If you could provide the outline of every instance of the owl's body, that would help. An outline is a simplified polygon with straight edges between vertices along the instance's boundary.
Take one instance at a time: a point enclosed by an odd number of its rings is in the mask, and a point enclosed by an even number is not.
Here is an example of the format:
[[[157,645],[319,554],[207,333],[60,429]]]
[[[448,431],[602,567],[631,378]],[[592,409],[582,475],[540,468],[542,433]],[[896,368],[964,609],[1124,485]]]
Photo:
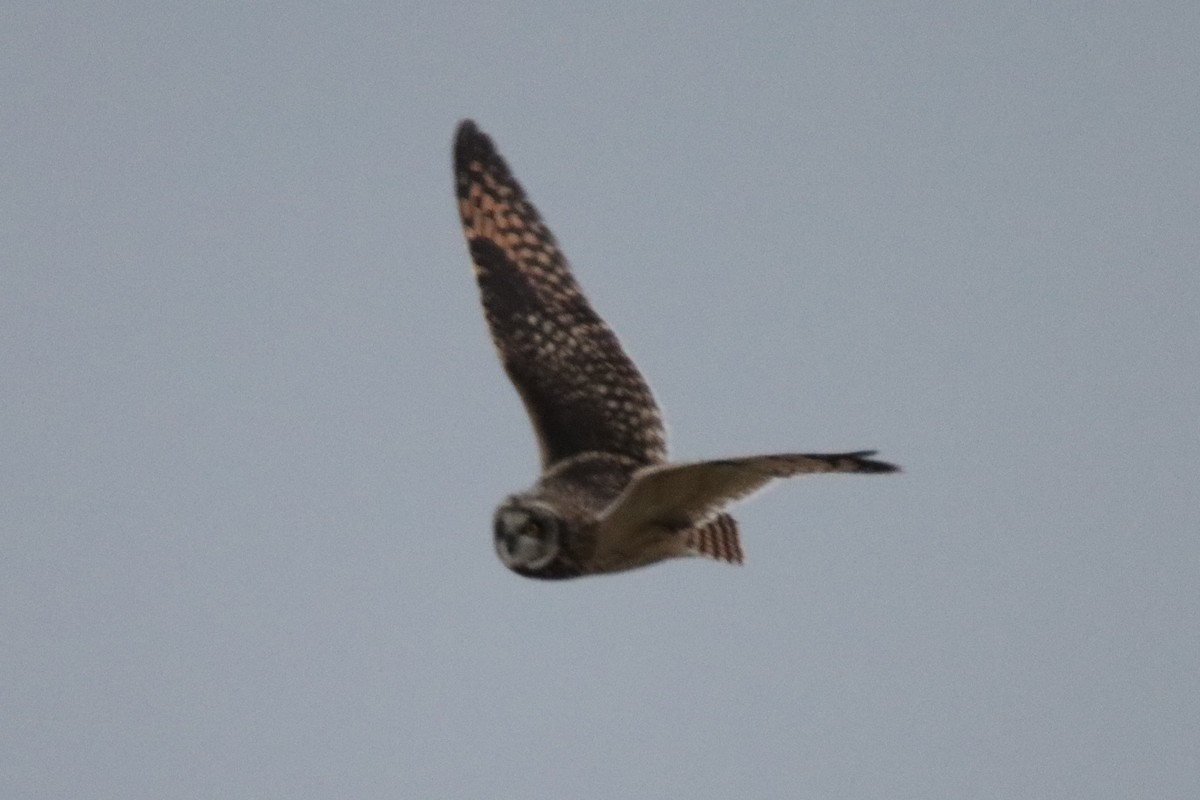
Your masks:
[[[893,472],[897,467],[870,459],[871,451],[835,454],[781,454],[682,464],[668,464],[664,427],[646,382],[605,323],[589,305],[550,233],[488,138],[469,120],[460,125],[455,144],[456,187],[460,213],[489,327],[505,370],[523,399],[539,443],[544,474],[530,490],[508,497],[495,512],[495,550],[505,565],[522,576],[555,579],[627,570],[675,557],[700,555],[737,564],[743,560],[735,522],[722,508],[777,478],[812,472]]]
[[[559,553],[548,568],[533,572],[518,564],[511,567],[518,573],[529,577],[558,578],[574,577],[585,574],[631,568],[667,557],[667,553],[659,554],[668,543],[646,541],[646,548],[614,563],[614,559],[598,552],[597,544],[599,521],[606,507],[614,501],[628,484],[638,465],[628,457],[607,453],[587,452],[559,462],[546,472],[529,491],[509,497],[500,508],[523,508],[540,504],[554,511],[572,535],[563,537],[559,542]]]

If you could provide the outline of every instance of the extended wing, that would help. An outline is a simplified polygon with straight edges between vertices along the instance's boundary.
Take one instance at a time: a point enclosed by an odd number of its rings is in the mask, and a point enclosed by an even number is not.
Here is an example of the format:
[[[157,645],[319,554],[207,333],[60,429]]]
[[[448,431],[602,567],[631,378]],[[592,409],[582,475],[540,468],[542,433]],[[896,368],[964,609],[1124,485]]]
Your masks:
[[[898,471],[896,466],[868,458],[876,451],[859,451],[839,454],[781,454],[687,463],[655,465],[639,470],[630,483],[602,515],[599,536],[600,546],[618,542],[650,528],[680,530],[705,526],[726,506],[751,494],[775,479],[803,474],[831,472],[886,473]]]
[[[461,218],[490,331],[506,371],[523,400],[538,439],[544,469],[579,452],[597,451],[624,455],[646,465],[665,459],[665,436],[660,414],[647,384],[610,329],[590,307],[552,235],[488,137],[469,120],[459,126],[454,151],[457,196]]]

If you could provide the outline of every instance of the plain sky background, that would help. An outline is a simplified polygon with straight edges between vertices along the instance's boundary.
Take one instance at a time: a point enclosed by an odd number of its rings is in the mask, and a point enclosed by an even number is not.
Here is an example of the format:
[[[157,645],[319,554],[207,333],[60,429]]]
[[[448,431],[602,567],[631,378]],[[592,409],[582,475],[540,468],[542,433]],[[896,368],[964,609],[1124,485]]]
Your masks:
[[[1200,788],[1200,4],[1192,2],[669,3],[6,3],[0,14],[0,637],[0,794],[7,798],[990,798],[1197,798]],[[464,116],[490,132],[554,230],[585,288],[641,365],[666,411],[676,457],[875,448],[907,470],[901,477],[822,476],[788,482],[738,509],[749,563],[741,568],[688,560],[616,576],[548,584],[521,579],[502,568],[489,541],[493,505],[536,476],[533,435],[486,335],[452,197],[450,137]]]

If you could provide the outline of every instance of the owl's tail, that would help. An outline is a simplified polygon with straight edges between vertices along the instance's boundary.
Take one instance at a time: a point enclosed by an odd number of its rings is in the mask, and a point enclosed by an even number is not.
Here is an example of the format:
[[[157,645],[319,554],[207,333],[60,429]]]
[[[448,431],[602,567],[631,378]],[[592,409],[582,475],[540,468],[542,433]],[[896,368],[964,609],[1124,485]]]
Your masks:
[[[687,546],[690,552],[717,560],[740,565],[744,558],[737,531],[737,523],[730,515],[723,513],[701,527],[689,529],[686,533],[687,539]]]

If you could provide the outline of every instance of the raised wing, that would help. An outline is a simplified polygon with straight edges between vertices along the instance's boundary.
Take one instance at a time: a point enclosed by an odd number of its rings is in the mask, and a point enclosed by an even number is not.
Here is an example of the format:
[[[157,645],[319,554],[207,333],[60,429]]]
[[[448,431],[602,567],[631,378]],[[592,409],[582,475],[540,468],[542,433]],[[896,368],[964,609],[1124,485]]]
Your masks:
[[[489,329],[504,367],[523,400],[539,441],[543,469],[580,452],[597,451],[624,455],[642,464],[654,464],[666,458],[665,436],[660,414],[647,384],[610,329],[589,305],[553,237],[488,137],[469,120],[459,125],[454,150],[457,199]]]
[[[599,536],[601,546],[624,539],[648,528],[680,530],[705,526],[726,506],[751,494],[775,479],[803,474],[833,472],[886,473],[899,471],[897,466],[868,458],[876,451],[859,451],[839,454],[782,454],[688,463],[656,465],[639,470],[626,488],[602,515]]]

